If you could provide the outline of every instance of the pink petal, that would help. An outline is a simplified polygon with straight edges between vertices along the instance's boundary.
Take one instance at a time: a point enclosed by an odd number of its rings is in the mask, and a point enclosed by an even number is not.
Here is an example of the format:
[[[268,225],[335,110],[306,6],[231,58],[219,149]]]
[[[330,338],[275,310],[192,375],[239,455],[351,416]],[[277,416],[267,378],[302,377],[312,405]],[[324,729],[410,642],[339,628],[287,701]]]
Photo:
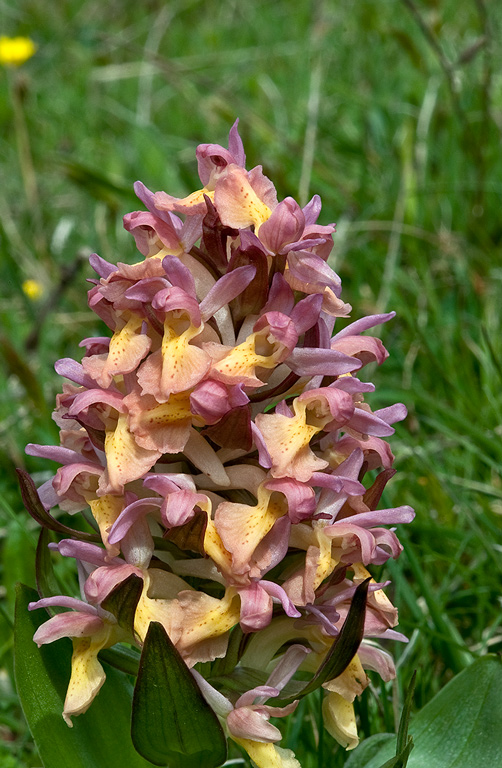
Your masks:
[[[363,366],[373,362],[375,362],[380,365],[386,360],[389,354],[380,339],[369,336],[344,336],[344,337],[332,343],[332,347],[347,355],[360,360]]]
[[[121,565],[115,566],[108,565],[99,567],[90,574],[85,583],[84,591],[87,599],[94,604],[98,605],[109,595],[112,590],[126,579],[133,574],[143,579],[143,574],[141,570],[132,565],[123,563]]]
[[[122,511],[112,526],[108,536],[108,542],[111,544],[119,544],[135,523],[149,513],[160,508],[162,501],[157,498],[146,498],[144,499],[139,499],[126,506]]]
[[[202,505],[202,508],[206,508],[208,504],[208,499],[204,494],[196,493],[190,490],[179,490],[169,494],[163,503],[161,513],[162,521],[166,527],[174,527],[182,525],[193,517],[195,506]]]
[[[89,637],[96,633],[103,628],[104,624],[102,620],[97,615],[92,616],[77,612],[71,612],[58,614],[47,621],[35,632],[33,639],[38,646],[56,641],[64,637]]]
[[[97,615],[97,611],[95,607],[79,599],[66,596],[53,596],[51,597],[43,598],[35,602],[29,602],[28,607],[29,611],[33,610],[55,606],[63,607],[67,608],[96,617]],[[76,613],[65,613],[64,616],[74,616]]]
[[[238,738],[251,740],[265,743],[278,741],[283,737],[278,728],[271,724],[258,713],[249,707],[242,707],[231,711],[227,718],[227,726],[232,735]]]
[[[324,376],[338,376],[345,373],[355,371],[361,367],[361,361],[338,350],[311,348],[296,348],[286,360],[286,364],[296,373],[302,376],[312,376],[321,374]]]
[[[355,322],[351,323],[333,337],[334,342],[346,336],[355,336],[368,329],[386,322],[395,317],[396,313],[391,311],[390,313],[373,315],[365,317]]]
[[[227,304],[239,295],[252,281],[256,273],[256,267],[252,265],[238,267],[227,273],[217,281],[200,304],[201,317],[205,321],[211,317],[222,307]]]
[[[247,586],[237,590],[241,599],[240,626],[244,632],[255,632],[269,625],[272,618],[273,601],[270,595],[256,581]]]

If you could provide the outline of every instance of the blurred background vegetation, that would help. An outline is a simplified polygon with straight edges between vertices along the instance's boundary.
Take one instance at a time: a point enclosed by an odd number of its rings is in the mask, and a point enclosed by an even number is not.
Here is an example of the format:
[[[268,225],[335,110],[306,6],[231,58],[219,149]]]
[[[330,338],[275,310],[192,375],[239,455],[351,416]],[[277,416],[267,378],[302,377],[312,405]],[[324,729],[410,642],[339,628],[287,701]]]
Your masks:
[[[61,384],[52,367],[57,358],[79,356],[78,341],[103,332],[98,319],[86,308],[86,279],[93,275],[85,259],[94,250],[108,260],[136,260],[133,239],[121,229],[121,215],[141,207],[131,192],[134,180],[182,196],[199,187],[193,151],[199,142],[225,143],[229,128],[238,115],[250,167],[260,162],[276,184],[280,199],[290,194],[304,204],[314,192],[323,196],[322,223],[338,222],[331,264],[344,280],[344,299],[354,306],[353,316],[393,309],[398,316],[380,332],[392,356],[381,369],[370,371],[377,390],[370,400],[375,409],[402,400],[410,413],[391,441],[398,473],[386,490],[386,505],[406,503],[416,507],[416,523],[400,533],[406,552],[375,575],[393,580],[388,592],[400,608],[401,628],[411,643],[391,649],[398,659],[398,683],[382,686],[374,679],[377,696],[365,695],[359,705],[362,736],[392,727],[413,668],[419,668],[415,704],[418,708],[477,655],[501,649],[502,381],[502,225],[500,215],[502,184],[502,5],[484,0],[157,0],[3,0],[0,4],[1,35],[32,37],[39,49],[24,65],[0,70],[0,141],[3,179],[0,189],[0,431],[1,459],[0,528],[0,764],[13,768],[40,765],[17,703],[12,678],[13,588],[18,580],[34,585],[34,554],[38,532],[22,507],[13,468],[26,466],[40,483],[55,470],[49,463],[23,456],[26,442],[57,443],[51,411]],[[304,707],[286,737],[306,767],[343,765],[344,755],[319,735],[316,702]]]

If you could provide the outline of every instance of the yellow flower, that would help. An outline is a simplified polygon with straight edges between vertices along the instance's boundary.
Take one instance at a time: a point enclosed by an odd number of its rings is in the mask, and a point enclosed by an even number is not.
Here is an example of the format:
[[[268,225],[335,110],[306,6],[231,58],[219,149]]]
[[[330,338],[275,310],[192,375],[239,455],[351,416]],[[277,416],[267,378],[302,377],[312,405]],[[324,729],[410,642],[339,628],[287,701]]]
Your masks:
[[[298,761],[291,750],[287,749],[283,749],[271,743],[265,743],[247,739],[232,737],[234,741],[243,747],[258,768],[301,768]]]
[[[30,300],[35,301],[39,299],[43,295],[44,291],[43,287],[39,281],[32,279],[26,279],[22,284],[22,289],[25,294]],[[0,60],[2,60],[2,54],[1,43],[0,46]]]
[[[33,56],[36,51],[37,47],[31,39],[26,37],[17,37],[13,38],[2,36],[0,38],[0,63],[9,66],[19,66]]]

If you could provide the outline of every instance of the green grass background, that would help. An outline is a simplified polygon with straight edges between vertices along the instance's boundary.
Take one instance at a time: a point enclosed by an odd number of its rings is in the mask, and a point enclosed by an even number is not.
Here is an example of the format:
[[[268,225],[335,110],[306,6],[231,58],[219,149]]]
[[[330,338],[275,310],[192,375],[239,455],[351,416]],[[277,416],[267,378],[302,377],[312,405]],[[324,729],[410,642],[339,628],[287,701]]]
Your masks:
[[[480,654],[501,649],[502,381],[502,270],[500,202],[502,190],[502,5],[481,0],[172,0],[165,2],[121,0],[4,0],[0,4],[1,34],[31,36],[38,45],[37,55],[17,70],[0,70],[0,271],[0,446],[0,574],[2,583],[0,625],[0,763],[8,768],[40,765],[24,722],[12,683],[12,625],[14,584],[20,579],[33,585],[37,531],[23,511],[14,475],[15,466],[26,466],[40,482],[51,473],[50,464],[23,456],[26,442],[56,443],[58,434],[50,416],[60,384],[52,365],[63,356],[79,357],[78,340],[101,332],[99,322],[86,306],[87,255],[94,250],[110,261],[135,259],[133,239],[121,229],[121,215],[140,207],[131,191],[134,180],[182,196],[198,187],[194,150],[199,142],[225,142],[229,127],[238,115],[250,167],[261,162],[282,198],[290,194],[303,203],[315,192],[323,197],[322,223],[338,222],[331,264],[343,278],[344,299],[354,305],[353,317],[393,309],[398,317],[380,331],[392,357],[369,374],[377,389],[370,402],[376,408],[402,400],[410,412],[391,440],[398,473],[386,490],[385,504],[412,504],[418,513],[414,524],[399,533],[406,549],[399,561],[387,564],[377,576],[393,579],[388,591],[400,609],[401,629],[411,638],[409,645],[392,648],[398,660],[398,681],[384,686],[376,679],[358,705],[362,736],[393,728],[412,669],[418,668],[415,707],[424,705],[452,676]],[[319,729],[319,701],[313,699],[288,726],[286,740],[307,768],[343,766],[344,756]],[[44,294],[33,301],[21,289],[24,280],[36,279]],[[61,580],[72,576],[60,566]]]

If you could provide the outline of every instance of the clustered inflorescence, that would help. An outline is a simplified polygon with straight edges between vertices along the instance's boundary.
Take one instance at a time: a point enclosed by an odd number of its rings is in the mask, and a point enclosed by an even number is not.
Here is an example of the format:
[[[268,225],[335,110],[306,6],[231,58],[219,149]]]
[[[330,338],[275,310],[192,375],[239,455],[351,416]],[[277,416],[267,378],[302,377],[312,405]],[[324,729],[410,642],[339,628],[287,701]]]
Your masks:
[[[265,686],[225,696],[196,670],[192,671],[206,699],[217,711],[227,734],[244,747],[258,766],[298,766],[291,752],[276,746],[281,734],[268,718],[292,713],[296,702],[277,708],[263,702],[277,696],[297,671],[317,671],[339,633],[358,585],[369,577],[367,567],[397,557],[402,549],[391,526],[413,520],[409,506],[376,510],[394,458],[385,439],[407,412],[401,403],[373,412],[363,397],[375,387],[357,377],[366,363],[383,362],[388,355],[380,340],[361,333],[394,317],[392,313],[368,316],[349,324],[343,322],[352,308],[341,299],[341,280],[328,264],[334,226],[317,224],[321,203],[317,195],[302,209],[291,197],[278,203],[275,187],[258,166],[248,172],[236,122],[230,131],[228,149],[212,144],[199,145],[196,155],[203,188],[182,199],[135,184],[136,194],[148,210],[127,214],[123,221],[144,258],[136,264],[110,264],[95,254],[89,259],[98,276],[89,293],[89,305],[114,335],[84,339],[82,363],[67,358],[56,363],[56,371],[67,379],[53,415],[61,430],[61,446],[28,445],[28,454],[53,459],[63,466],[37,491],[46,510],[91,511],[103,545],[70,537],[50,546],[78,563],[82,597],[46,596],[30,608],[62,606],[72,610],[55,615],[39,628],[34,639],[40,645],[65,636],[73,639],[72,672],[63,713],[66,721],[88,709],[105,678],[97,653],[121,641],[141,647],[151,621],[160,622],[188,666],[225,657],[231,633],[243,634],[241,665],[271,674]],[[342,745],[352,749],[358,742],[353,701],[369,683],[365,670],[375,670],[386,682],[395,675],[392,659],[378,644],[379,639],[405,639],[394,629],[398,613],[384,593],[382,583],[369,583],[363,641],[344,673],[324,683],[323,717],[326,728]],[[134,631],[128,634],[102,602],[133,573],[144,583],[134,616]],[[366,471],[382,469],[367,489],[361,482]],[[333,335],[336,319],[341,318],[344,328]]]

